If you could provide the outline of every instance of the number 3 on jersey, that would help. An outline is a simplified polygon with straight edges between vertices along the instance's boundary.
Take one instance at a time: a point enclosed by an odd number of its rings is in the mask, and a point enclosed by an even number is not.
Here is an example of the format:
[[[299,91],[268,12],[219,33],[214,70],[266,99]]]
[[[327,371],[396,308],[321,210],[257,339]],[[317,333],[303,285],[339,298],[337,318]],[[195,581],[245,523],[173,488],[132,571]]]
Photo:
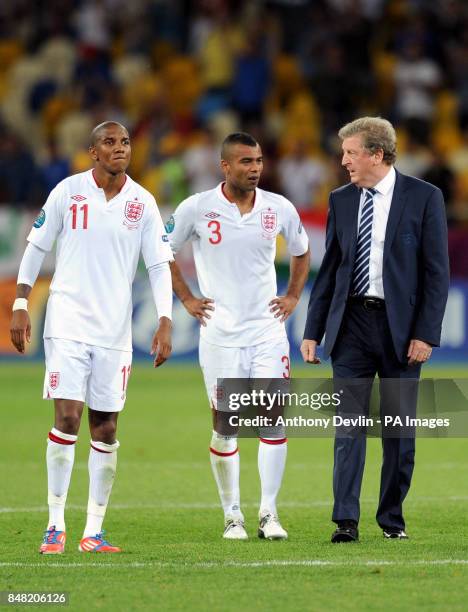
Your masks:
[[[78,209],[83,212],[83,216],[82,229],[88,229],[88,204],[84,204]],[[72,213],[72,228],[73,230],[77,229],[77,218],[78,206],[75,202],[75,204],[71,205],[69,209]]]
[[[221,242],[222,236],[220,232],[220,222],[215,220],[213,220],[208,223],[208,228],[212,229],[211,230],[211,235],[209,238],[209,242],[212,244],[217,244]]]

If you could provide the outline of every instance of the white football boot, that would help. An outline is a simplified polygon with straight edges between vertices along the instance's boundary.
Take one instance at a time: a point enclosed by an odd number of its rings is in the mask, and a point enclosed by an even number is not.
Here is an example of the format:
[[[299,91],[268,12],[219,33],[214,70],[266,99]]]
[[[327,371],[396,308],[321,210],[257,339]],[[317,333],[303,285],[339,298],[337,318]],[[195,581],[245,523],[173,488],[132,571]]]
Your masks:
[[[243,519],[239,518],[227,517],[225,523],[225,529],[223,535],[223,539],[240,540],[248,540],[248,535],[244,527],[244,523]]]
[[[269,513],[262,516],[260,516],[260,520],[258,532],[258,537],[263,539],[276,540],[282,540],[288,538],[288,534],[286,530],[280,524],[278,516]]]

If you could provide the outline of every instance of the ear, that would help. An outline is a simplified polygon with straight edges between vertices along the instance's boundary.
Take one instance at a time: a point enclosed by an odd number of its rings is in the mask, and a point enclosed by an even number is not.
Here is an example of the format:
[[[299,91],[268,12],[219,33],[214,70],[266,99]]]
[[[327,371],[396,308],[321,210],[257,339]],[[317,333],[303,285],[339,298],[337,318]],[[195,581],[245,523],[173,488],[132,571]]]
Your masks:
[[[379,149],[374,153],[376,161],[378,164],[382,163],[384,155],[384,153],[383,149]]]
[[[94,161],[98,161],[98,157],[97,152],[95,146],[90,146],[89,149],[89,153],[91,157]]]
[[[222,159],[220,163],[220,167],[223,173],[226,174],[227,170],[228,172],[229,164],[226,160]]]

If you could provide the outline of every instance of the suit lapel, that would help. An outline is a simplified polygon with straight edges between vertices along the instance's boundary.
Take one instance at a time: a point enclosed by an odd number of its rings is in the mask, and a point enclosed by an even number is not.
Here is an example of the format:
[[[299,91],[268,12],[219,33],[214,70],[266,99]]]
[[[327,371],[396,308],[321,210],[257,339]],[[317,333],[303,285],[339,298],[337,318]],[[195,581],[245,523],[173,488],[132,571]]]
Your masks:
[[[404,188],[404,176],[397,172],[395,185],[392,199],[387,224],[384,245],[384,253],[383,257],[385,261],[390,251],[390,247],[391,247],[406,200],[406,196]]]
[[[359,210],[360,198],[360,188],[355,188],[349,198],[349,202],[346,208],[347,213],[346,226],[349,238],[349,253],[350,261],[354,262],[358,231],[357,223]]]

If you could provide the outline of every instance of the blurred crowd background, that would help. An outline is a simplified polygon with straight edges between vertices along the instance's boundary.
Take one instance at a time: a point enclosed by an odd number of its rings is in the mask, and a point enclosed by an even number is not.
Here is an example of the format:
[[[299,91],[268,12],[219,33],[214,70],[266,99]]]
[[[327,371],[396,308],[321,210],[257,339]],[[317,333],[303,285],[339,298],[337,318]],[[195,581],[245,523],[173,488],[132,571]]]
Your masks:
[[[346,122],[363,114],[381,115],[392,121],[398,132],[398,169],[436,184],[444,192],[449,223],[452,274],[468,278],[468,2],[464,0],[198,0],[2,0],[0,10],[0,206],[39,209],[52,186],[70,174],[89,168],[88,139],[93,126],[111,118],[127,126],[132,137],[133,156],[129,174],[153,193],[160,205],[174,207],[189,194],[213,187],[219,180],[219,144],[226,134],[239,128],[252,133],[261,143],[266,161],[261,187],[285,194],[304,213],[326,211],[329,190],[349,180],[340,165],[340,145],[335,132]]]

